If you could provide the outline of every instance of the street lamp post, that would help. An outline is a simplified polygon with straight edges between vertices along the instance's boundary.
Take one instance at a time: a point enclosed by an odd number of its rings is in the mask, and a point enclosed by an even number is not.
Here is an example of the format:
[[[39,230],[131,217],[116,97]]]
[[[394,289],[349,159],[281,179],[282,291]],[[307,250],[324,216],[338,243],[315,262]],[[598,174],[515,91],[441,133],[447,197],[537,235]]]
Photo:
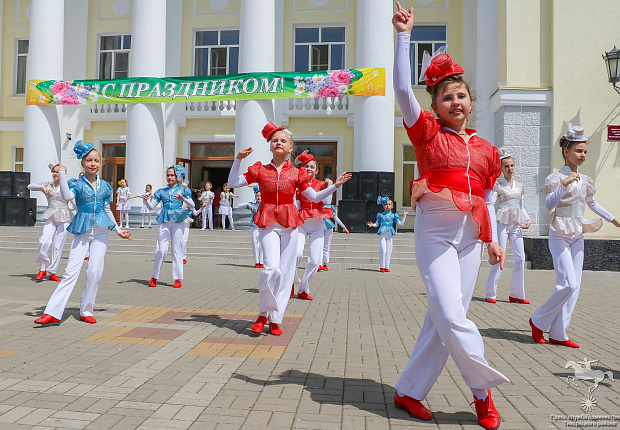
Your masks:
[[[611,51],[607,52],[602,56],[605,62],[607,67],[609,82],[612,83],[615,90],[620,95],[620,88],[617,83],[620,82],[620,51],[615,46]]]

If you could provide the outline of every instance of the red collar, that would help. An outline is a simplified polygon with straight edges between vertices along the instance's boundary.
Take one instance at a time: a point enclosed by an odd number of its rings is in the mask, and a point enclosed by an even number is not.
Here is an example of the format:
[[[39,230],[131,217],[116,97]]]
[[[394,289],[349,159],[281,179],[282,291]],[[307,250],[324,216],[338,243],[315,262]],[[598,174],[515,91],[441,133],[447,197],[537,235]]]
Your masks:
[[[282,168],[282,170],[287,170],[293,167],[290,165],[288,158],[283,165]],[[273,160],[271,160],[268,166],[272,166],[273,168],[277,170],[277,168],[274,163]]]

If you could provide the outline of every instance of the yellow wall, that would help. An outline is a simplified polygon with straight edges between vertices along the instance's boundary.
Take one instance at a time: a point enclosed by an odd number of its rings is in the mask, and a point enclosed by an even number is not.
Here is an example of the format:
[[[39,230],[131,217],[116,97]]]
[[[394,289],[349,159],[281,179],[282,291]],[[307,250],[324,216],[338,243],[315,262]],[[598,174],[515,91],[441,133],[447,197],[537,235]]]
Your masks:
[[[0,133],[0,171],[7,171],[12,170],[12,149],[15,145],[16,147],[23,146],[23,132],[19,131],[20,132],[4,132]]]
[[[119,136],[126,135],[126,121],[107,121],[105,122],[91,122],[91,130],[85,130],[84,135],[84,141],[89,142],[94,142],[98,136]]]
[[[553,38],[554,42],[553,61],[553,80],[554,94],[552,114],[552,137],[554,146],[552,153],[552,170],[558,170],[564,163],[557,144],[560,136],[566,132],[568,122],[585,127],[585,134],[591,139],[588,148],[588,158],[580,170],[594,178],[597,188],[596,200],[606,209],[616,216],[620,218],[620,200],[617,196],[618,178],[620,178],[620,153],[617,143],[607,142],[607,124],[620,124],[620,97],[613,89],[608,79],[602,55],[620,41],[620,28],[612,17],[618,3],[614,0],[599,0],[595,2],[584,2],[577,0],[563,0],[554,2],[553,13]],[[592,236],[609,236],[620,237],[620,230],[605,221],[603,228]],[[585,216],[595,217],[591,212]],[[598,37],[586,37],[594,34]]]
[[[24,95],[14,96],[15,63],[16,47],[16,39],[29,39],[29,26],[21,24],[27,20],[24,13],[26,2],[20,2],[21,6],[17,18],[17,23],[20,24],[16,26],[16,1],[3,1],[3,6],[2,33],[2,71],[0,85],[0,117],[5,120],[10,119],[23,119],[23,115],[25,103]]]

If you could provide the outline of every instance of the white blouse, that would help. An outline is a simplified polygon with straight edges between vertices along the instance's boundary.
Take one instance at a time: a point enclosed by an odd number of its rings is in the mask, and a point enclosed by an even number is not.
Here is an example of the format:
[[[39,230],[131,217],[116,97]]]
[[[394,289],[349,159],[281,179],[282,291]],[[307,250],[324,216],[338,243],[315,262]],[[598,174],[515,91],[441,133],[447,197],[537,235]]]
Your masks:
[[[516,224],[521,225],[525,224],[530,219],[524,208],[523,203],[524,187],[522,183],[513,180],[511,185],[503,176],[495,182],[493,190],[497,195],[497,222],[501,224],[508,225]]]

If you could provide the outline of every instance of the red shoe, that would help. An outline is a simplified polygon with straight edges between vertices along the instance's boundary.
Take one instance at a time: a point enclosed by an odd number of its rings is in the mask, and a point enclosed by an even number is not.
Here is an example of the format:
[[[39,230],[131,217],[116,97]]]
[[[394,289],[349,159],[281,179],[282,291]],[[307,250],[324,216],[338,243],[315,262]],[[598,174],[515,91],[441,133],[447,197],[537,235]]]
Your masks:
[[[293,283],[292,288],[292,289],[291,293],[290,298],[293,298],[295,295],[294,290],[295,292],[295,286]]]
[[[264,264],[260,264],[260,268],[265,268]]]
[[[509,296],[509,301],[511,302],[515,302],[523,304],[530,304],[530,301],[524,299],[520,299]]]
[[[432,412],[427,408],[419,401],[408,396],[399,396],[398,393],[395,393],[394,400],[394,405],[399,408],[405,409],[413,416],[420,419],[425,420],[432,420]]]
[[[565,341],[560,341],[550,338],[549,337],[549,342],[553,344],[557,344],[569,347],[575,348],[579,348],[581,346],[570,339]]]
[[[269,323],[269,327],[270,331],[271,334],[277,336],[282,335],[282,331],[278,324],[276,323]]]
[[[187,260],[185,259],[183,259],[183,264],[186,264],[187,262]]]
[[[496,303],[496,299],[491,298],[487,298],[486,301],[489,303],[495,304]]]
[[[97,322],[96,319],[92,316],[84,316],[80,315],[79,318],[80,320],[90,324],[93,324]]]
[[[149,287],[156,287],[156,285],[157,279],[153,278],[152,277],[149,283]]]
[[[385,267],[384,272],[388,273],[386,272],[390,272],[390,270],[386,268]]]
[[[380,272],[382,273],[386,271],[384,268],[380,268]]]
[[[262,266],[258,263],[256,263],[254,267],[255,268],[259,268]]]
[[[34,321],[35,323],[44,324],[48,324],[53,323],[60,322],[60,320],[48,314],[44,314],[43,316],[39,318]]]
[[[546,343],[546,342],[543,335],[543,331],[536,327],[533,323],[531,318],[530,317],[529,323],[532,329],[532,337],[537,343],[542,344]]]
[[[319,265],[317,272],[318,271],[323,271],[324,270],[323,265]]]
[[[328,271],[329,270],[327,265],[323,265],[323,269],[324,271]]]
[[[49,280],[59,282],[62,280],[55,275],[57,274],[51,274],[49,278]]]
[[[255,323],[253,325],[251,329],[253,333],[260,333],[263,331],[265,323],[267,322],[267,317],[265,316],[259,316]]]
[[[180,281],[181,280],[176,280],[173,285],[174,288],[180,288],[182,285]]]
[[[87,261],[91,258],[87,257],[84,257],[86,258],[83,260]]]
[[[42,271],[40,270],[35,278],[35,280],[39,280],[43,279],[43,278],[46,274],[47,273],[46,271]]]
[[[477,399],[474,395],[474,400],[473,404],[475,405],[479,425],[486,429],[490,430],[499,428],[501,420],[499,414],[494,406],[493,402],[491,398],[490,390],[487,390],[488,395],[486,399],[482,400]]]
[[[302,293],[298,293],[297,296],[298,298],[306,300],[313,300],[313,298],[305,292],[300,292]]]

